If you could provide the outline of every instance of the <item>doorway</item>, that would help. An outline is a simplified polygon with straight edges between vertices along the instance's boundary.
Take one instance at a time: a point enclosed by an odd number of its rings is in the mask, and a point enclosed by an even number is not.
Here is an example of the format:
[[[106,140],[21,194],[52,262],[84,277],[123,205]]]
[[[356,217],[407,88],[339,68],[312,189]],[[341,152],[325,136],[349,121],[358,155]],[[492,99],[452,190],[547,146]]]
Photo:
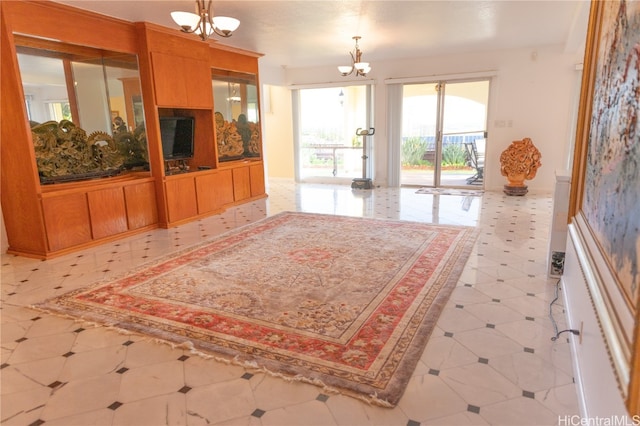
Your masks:
[[[350,183],[354,178],[371,177],[372,151],[371,140],[364,141],[362,136],[356,134],[357,129],[369,129],[372,125],[372,94],[371,85],[359,85],[299,89],[294,92],[294,116],[296,163],[296,181],[301,182],[326,183]]]
[[[484,183],[484,154],[486,150],[487,129],[487,117],[490,79],[456,82],[443,81],[415,84],[404,84],[402,88],[402,115],[400,184],[410,186],[468,188],[482,188]]]

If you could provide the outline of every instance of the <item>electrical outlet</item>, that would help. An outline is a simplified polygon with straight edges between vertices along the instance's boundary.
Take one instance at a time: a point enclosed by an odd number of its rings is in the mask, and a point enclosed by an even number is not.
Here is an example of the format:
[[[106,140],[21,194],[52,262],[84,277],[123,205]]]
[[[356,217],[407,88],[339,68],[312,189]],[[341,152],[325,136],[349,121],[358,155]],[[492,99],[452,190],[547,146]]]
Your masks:
[[[555,276],[559,276],[563,274],[564,265],[565,257],[565,253],[561,252],[553,251],[551,257],[550,271],[550,275]]]

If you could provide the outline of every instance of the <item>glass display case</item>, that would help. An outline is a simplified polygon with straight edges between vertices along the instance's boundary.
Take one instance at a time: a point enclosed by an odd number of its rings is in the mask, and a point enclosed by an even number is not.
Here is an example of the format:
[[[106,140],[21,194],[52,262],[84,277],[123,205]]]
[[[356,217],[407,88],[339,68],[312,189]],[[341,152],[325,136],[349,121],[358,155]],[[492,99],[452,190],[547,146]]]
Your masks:
[[[218,161],[222,162],[253,158],[261,158],[261,140],[259,102],[257,79],[255,75],[224,70],[214,69],[212,73],[212,81]]]
[[[116,175],[126,170],[148,170],[148,155],[137,59],[136,55],[102,50],[25,36],[16,36],[17,43],[16,50],[25,99],[27,115],[30,124],[37,166],[41,183],[53,183]]]

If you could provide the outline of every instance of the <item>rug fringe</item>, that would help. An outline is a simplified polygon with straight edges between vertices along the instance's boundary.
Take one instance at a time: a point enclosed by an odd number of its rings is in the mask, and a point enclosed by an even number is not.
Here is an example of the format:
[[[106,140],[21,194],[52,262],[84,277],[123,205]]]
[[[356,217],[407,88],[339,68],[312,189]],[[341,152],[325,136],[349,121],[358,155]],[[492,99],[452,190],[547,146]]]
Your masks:
[[[133,332],[129,330],[124,329],[113,324],[107,324],[90,320],[83,317],[74,316],[57,311],[48,309],[35,305],[24,306],[38,312],[48,314],[60,318],[72,320],[75,323],[81,324],[82,326],[96,328],[103,328],[107,330],[114,331],[122,335],[136,335],[149,338],[141,334]]]
[[[271,376],[282,379],[289,382],[302,382],[314,385],[322,388],[325,392],[333,394],[345,394],[368,403],[390,408],[395,407],[386,400],[379,399],[376,394],[367,397],[357,393],[345,392],[333,387],[327,385],[319,379],[308,378],[301,375],[291,376],[276,372],[260,366],[254,361],[246,361],[240,360],[238,356],[231,359],[226,357],[216,356],[200,350],[195,347],[191,341],[185,341],[179,344],[160,338],[150,338],[143,334],[130,331],[116,326],[99,323],[82,317],[74,316],[60,312],[43,308],[36,305],[30,305],[29,308],[39,312],[55,316],[60,318],[69,319],[86,327],[101,328],[108,330],[115,331],[123,335],[136,335],[141,337],[145,340],[160,344],[168,345],[173,349],[177,349],[188,350],[190,354],[209,360],[242,367],[253,372],[262,372]]]
[[[292,376],[273,371],[263,366],[259,366],[257,362],[246,360],[241,360],[239,356],[228,358],[214,355],[197,349],[191,341],[186,341],[178,344],[159,338],[153,338],[154,342],[168,345],[174,349],[179,349],[188,350],[190,354],[201,357],[208,360],[212,360],[226,364],[242,367],[251,372],[264,373],[276,378],[282,379],[288,382],[300,382],[310,384],[322,388],[326,393],[338,395],[347,395],[367,403],[387,408],[393,408],[396,406],[385,400],[378,398],[377,394],[373,394],[367,396],[353,392],[346,392],[325,384],[322,380],[306,377],[302,375],[298,375]]]

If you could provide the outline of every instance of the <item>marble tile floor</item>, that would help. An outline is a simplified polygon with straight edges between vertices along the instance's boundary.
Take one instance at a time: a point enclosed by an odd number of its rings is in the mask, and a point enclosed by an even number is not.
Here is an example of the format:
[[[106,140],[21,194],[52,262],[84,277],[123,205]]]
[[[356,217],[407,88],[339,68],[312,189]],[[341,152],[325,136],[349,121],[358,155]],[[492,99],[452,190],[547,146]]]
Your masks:
[[[556,331],[549,315],[550,309],[560,331],[565,324],[561,289],[557,291],[557,279],[547,278],[547,254],[552,205],[550,194],[528,194],[524,197],[509,197],[499,192],[485,192],[481,197],[415,194],[416,188],[378,188],[371,190],[352,190],[347,186],[297,184],[284,180],[270,180],[268,187],[269,198],[227,210],[222,214],[170,229],[158,229],[47,261],[43,261],[3,254],[1,268],[1,399],[0,424],[5,425],[285,425],[555,425],[561,417],[579,414],[569,345],[565,336],[552,341]],[[122,273],[142,263],[211,238],[229,230],[286,210],[476,226],[481,232],[458,284],[444,311],[398,406],[392,409],[376,407],[347,396],[325,393],[320,387],[278,378],[210,360],[146,337],[30,310],[29,305]]]

